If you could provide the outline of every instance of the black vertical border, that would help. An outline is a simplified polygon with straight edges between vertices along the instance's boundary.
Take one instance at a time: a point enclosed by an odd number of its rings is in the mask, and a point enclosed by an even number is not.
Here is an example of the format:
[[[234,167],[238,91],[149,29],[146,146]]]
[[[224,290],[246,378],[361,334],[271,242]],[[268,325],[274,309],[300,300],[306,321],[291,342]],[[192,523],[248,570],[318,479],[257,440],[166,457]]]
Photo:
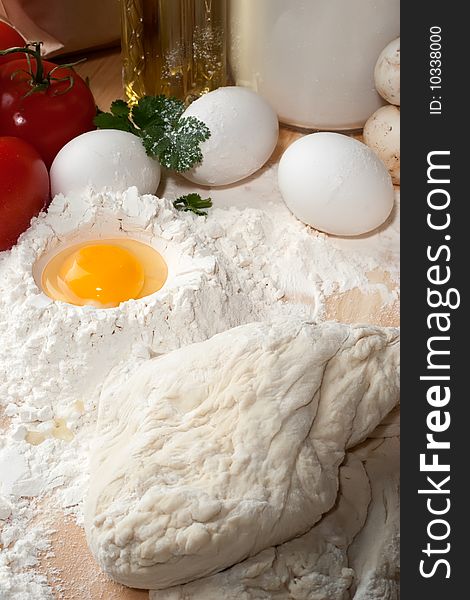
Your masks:
[[[470,327],[466,315],[470,254],[470,196],[466,179],[470,174],[470,151],[467,132],[470,127],[467,91],[470,87],[469,49],[470,31],[463,13],[466,4],[428,0],[424,2],[401,3],[401,131],[402,323],[402,432],[401,593],[404,600],[458,600],[470,597],[467,539],[470,532],[470,482],[468,460],[470,456],[469,403],[466,375],[470,373],[469,349]],[[427,356],[427,341],[431,333],[425,320],[432,309],[427,306],[427,270],[430,265],[426,257],[427,245],[436,247],[447,242],[451,250],[451,259],[447,264],[443,258],[440,264],[451,268],[451,286],[459,289],[462,303],[458,309],[446,309],[452,319],[450,349],[451,400],[446,408],[451,414],[451,427],[438,438],[451,441],[451,449],[439,452],[441,462],[450,462],[450,510],[445,516],[451,527],[449,538],[439,542],[428,539],[427,524],[434,518],[426,509],[427,496],[418,494],[418,489],[426,488],[426,476],[433,473],[420,473],[418,456],[425,451],[427,429],[426,418],[431,408],[425,399],[429,383],[418,380],[426,372]],[[436,150],[450,150],[450,185],[444,187],[451,193],[451,225],[449,231],[433,232],[427,225],[427,195],[431,188],[427,181],[427,153]],[[442,93],[442,115],[429,115],[429,105],[432,94],[429,88],[430,29],[433,25],[442,29]],[[434,576],[426,579],[419,574],[420,561],[426,559],[427,571],[439,557],[450,562],[450,579],[445,577],[447,570],[443,564],[438,567]],[[435,549],[444,548],[450,542],[450,552],[443,554],[433,554],[430,559],[423,552],[429,541]],[[445,473],[435,473],[435,481],[443,480]],[[446,234],[452,236],[449,241],[443,239]]]

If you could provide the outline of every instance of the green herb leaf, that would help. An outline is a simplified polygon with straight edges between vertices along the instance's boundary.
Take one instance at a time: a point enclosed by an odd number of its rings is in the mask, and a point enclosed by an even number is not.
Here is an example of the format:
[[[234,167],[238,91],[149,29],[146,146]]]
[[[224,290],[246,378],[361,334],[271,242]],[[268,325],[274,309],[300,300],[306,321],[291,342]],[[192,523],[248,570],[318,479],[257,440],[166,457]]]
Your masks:
[[[198,193],[190,193],[190,194],[181,196],[174,201],[173,204],[176,209],[182,211],[189,211],[194,213],[197,215],[201,215],[205,216],[208,213],[200,209],[207,208],[212,208],[212,202],[211,198],[202,199]]]
[[[112,114],[103,112],[95,116],[94,121],[95,125],[100,129],[116,129],[124,131],[129,131],[129,126],[127,122],[121,119],[117,119]]]
[[[146,96],[140,99],[137,105],[132,109],[132,117],[133,121],[140,129],[144,129],[152,125],[175,126],[185,110],[185,104],[177,98],[160,95],[158,96]]]
[[[202,161],[203,156],[199,144],[210,137],[210,133],[207,127],[200,121],[192,116],[178,120],[173,126],[159,124],[150,126],[145,129],[142,136],[145,148],[150,156],[156,156],[162,166],[180,172],[189,170],[196,164]]]
[[[94,121],[98,128],[103,129],[115,129],[125,131],[136,134],[138,134],[136,129],[130,119],[130,109],[126,102],[122,100],[116,100],[111,105],[111,112],[100,112],[95,116]]]
[[[111,113],[117,117],[128,118],[130,114],[130,109],[127,103],[123,100],[118,99],[114,101],[111,105]]]
[[[141,137],[148,156],[157,158],[162,166],[180,172],[188,170],[203,160],[200,143],[210,138],[210,132],[207,126],[195,117],[182,117],[186,107],[179,99],[161,96],[145,96],[131,110],[123,100],[116,100],[111,106],[111,112],[98,114],[95,118],[95,123],[99,128],[116,129],[130,132]]]

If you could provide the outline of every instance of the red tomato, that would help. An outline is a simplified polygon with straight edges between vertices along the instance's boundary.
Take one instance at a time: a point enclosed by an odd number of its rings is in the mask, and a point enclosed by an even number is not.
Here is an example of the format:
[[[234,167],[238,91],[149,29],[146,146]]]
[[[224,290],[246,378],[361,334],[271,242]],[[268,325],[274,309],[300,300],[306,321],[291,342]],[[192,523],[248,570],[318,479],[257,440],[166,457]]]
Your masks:
[[[3,50],[14,47],[24,47],[25,41],[19,33],[12,27],[8,24],[0,20],[0,50]],[[4,64],[8,62],[17,58],[17,56],[13,55],[9,55],[5,56],[0,56],[0,65]]]
[[[38,153],[30,144],[18,138],[10,137],[0,137],[0,251],[10,249],[16,242],[20,234],[28,228],[32,217],[36,216],[47,204],[49,197],[49,178],[46,166]]]
[[[51,74],[57,65],[42,60],[42,66],[44,70],[43,85],[32,85],[32,75],[28,73],[30,68],[26,59],[18,59],[10,62],[0,67],[0,135],[20,137],[33,145],[39,151],[48,169],[61,148],[72,139],[85,132],[95,129],[93,121],[96,111],[95,101],[91,92],[82,78],[70,68],[59,67]],[[30,60],[33,75],[38,73],[34,58]],[[49,86],[47,82],[48,74],[52,78]]]

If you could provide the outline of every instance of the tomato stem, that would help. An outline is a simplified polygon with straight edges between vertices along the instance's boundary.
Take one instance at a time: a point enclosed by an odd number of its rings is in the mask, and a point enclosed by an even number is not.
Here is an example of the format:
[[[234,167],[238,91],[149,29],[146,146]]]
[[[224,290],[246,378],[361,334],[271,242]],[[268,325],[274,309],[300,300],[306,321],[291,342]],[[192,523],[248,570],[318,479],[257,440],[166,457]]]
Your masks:
[[[74,86],[74,79],[72,75],[62,78],[55,78],[50,76],[59,68],[71,68],[87,59],[82,59],[75,62],[56,66],[46,75],[44,70],[43,59],[41,53],[42,42],[33,42],[27,44],[23,47],[15,47],[0,51],[0,56],[10,55],[17,53],[25,54],[29,65],[29,74],[31,78],[31,84],[32,90],[27,95],[39,91],[45,91],[51,84],[51,80],[58,81],[69,81],[69,87],[64,91],[68,91]],[[32,67],[30,56],[34,59],[36,67],[35,72]],[[11,75],[13,79],[19,71],[17,71]]]
[[[20,53],[25,54],[34,58],[36,63],[36,73],[30,72],[32,79],[32,84],[37,85],[46,83],[44,75],[44,71],[41,53],[42,42],[34,42],[22,47],[15,47],[0,51],[0,56],[10,55],[16,53]]]

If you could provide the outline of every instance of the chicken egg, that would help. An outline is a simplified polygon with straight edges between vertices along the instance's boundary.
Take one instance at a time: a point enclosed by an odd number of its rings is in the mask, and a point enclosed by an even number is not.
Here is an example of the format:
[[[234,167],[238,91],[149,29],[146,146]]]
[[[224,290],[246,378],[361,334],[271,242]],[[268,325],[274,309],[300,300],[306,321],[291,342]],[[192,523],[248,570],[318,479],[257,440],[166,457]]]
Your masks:
[[[157,160],[148,156],[140,139],[129,132],[103,129],[85,133],[71,140],[61,149],[54,160],[50,172],[52,197],[60,193],[66,195],[73,192],[80,192],[90,186],[97,193],[105,189],[117,192],[122,192],[133,186],[137,187],[140,194],[155,194],[160,181],[161,169]]]
[[[182,174],[190,181],[201,185],[218,186],[233,184],[251,175],[261,168],[270,157],[276,147],[279,131],[278,119],[275,112],[265,99],[253,91],[242,87],[230,86],[221,88],[202,96],[187,108],[182,117],[195,117],[203,121],[208,127],[211,133],[210,138],[201,144],[203,159],[200,164]]]
[[[66,247],[56,253],[45,266],[41,276],[41,286],[45,294],[52,299],[79,306],[91,305],[100,308],[112,308],[127,300],[143,298],[160,290],[165,283],[168,275],[168,268],[162,256],[152,247],[137,240],[125,238],[115,238],[84,242]]]
[[[394,203],[394,191],[391,178],[384,164],[368,146],[348,136],[334,133],[321,132],[305,136],[297,140],[286,150],[281,159],[278,171],[278,180],[280,191],[287,206],[298,219],[311,226],[327,233],[343,236],[354,236],[366,233],[380,226],[390,216]]]

